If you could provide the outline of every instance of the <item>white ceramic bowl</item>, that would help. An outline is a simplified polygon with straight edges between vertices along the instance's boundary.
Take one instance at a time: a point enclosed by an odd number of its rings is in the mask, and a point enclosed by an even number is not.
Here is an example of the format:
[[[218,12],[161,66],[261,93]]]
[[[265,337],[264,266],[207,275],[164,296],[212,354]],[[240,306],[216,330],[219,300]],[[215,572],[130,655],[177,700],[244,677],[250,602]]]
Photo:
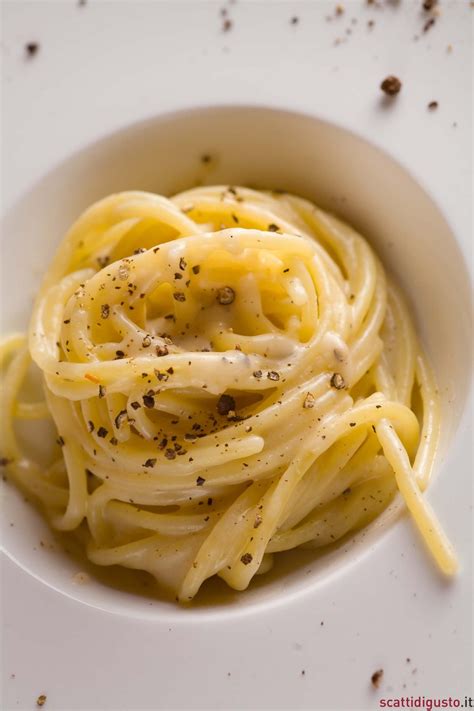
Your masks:
[[[350,132],[316,118],[290,112],[257,107],[231,106],[196,109],[160,116],[101,139],[55,168],[31,189],[6,215],[3,228],[9,238],[4,256],[3,302],[4,306],[3,332],[26,326],[34,294],[42,274],[67,227],[91,202],[119,190],[138,189],[171,194],[199,183],[244,185],[288,191],[308,198],[345,219],[367,237],[391,273],[402,284],[414,310],[418,330],[433,363],[439,383],[443,414],[443,429],[436,476],[445,476],[441,462],[451,443],[464,409],[470,376],[470,342],[469,283],[463,257],[447,222],[429,196],[399,164],[375,147]],[[43,520],[10,485],[4,492],[7,515],[2,536],[6,553],[28,572],[56,590],[92,606],[127,615],[171,619],[254,612],[261,606],[278,605],[292,597],[313,591],[332,575],[367,555],[384,535],[392,537],[392,545],[397,547],[397,525],[373,526],[369,533],[317,559],[313,554],[288,553],[270,574],[258,579],[245,594],[224,593],[217,606],[210,591],[189,610],[163,601],[150,607],[148,598],[110,587],[93,577],[86,585],[77,585],[78,564],[55,544]],[[201,161],[202,154],[212,155],[210,166]]]

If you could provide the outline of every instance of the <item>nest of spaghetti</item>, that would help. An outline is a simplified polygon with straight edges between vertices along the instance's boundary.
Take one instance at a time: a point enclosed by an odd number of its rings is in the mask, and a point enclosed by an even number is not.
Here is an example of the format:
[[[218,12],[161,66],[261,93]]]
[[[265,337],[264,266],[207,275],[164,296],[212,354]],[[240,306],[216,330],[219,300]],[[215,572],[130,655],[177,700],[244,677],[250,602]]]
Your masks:
[[[8,419],[5,458],[15,480],[40,502],[54,529],[77,532],[89,559],[97,565],[117,565],[148,571],[181,601],[191,601],[205,580],[217,574],[236,590],[246,589],[254,575],[269,571],[278,552],[300,547],[323,548],[364,527],[383,513],[399,490],[430,549],[445,573],[455,571],[455,556],[422,493],[430,477],[439,435],[439,418],[435,384],[403,300],[366,241],[350,227],[298,197],[221,186],[191,190],[169,199],[148,193],[130,192],[111,196],[89,208],[73,226],[57,252],[39,293],[31,321],[28,344],[19,336],[3,345],[3,400]],[[29,416],[52,417],[57,429],[57,448],[49,466],[41,466],[23,451],[15,432],[15,419],[25,417],[29,406]],[[45,403],[22,403],[22,383],[32,359],[44,381]]]

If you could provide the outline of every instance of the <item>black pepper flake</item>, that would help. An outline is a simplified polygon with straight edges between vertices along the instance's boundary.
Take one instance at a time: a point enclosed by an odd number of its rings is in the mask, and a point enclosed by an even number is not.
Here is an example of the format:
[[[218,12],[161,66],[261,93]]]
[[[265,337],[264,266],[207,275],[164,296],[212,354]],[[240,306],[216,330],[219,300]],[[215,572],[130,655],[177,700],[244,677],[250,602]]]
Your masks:
[[[225,18],[222,24],[222,30],[223,32],[227,32],[231,30],[233,25],[232,21],[228,18]]]
[[[235,292],[230,286],[226,286],[219,289],[217,295],[217,301],[222,305],[228,305],[234,302],[235,298]]]
[[[143,396],[143,401],[145,406],[150,409],[154,408],[155,402],[154,398],[151,394],[147,394]]]
[[[87,423],[87,428],[89,433],[91,433],[94,431],[95,427],[94,423],[93,422],[89,420]]]
[[[3,467],[7,466],[7,465],[13,461],[13,460],[6,457],[0,457],[0,466]]]
[[[296,16],[293,16],[290,20],[290,24],[293,25],[294,25],[298,24],[299,20],[300,19]]]
[[[172,460],[176,458],[176,453],[173,449],[169,448],[165,450],[165,457],[170,460]]]
[[[311,409],[315,406],[316,400],[314,396],[309,391],[306,396],[303,403],[303,408],[307,409]]]
[[[431,27],[435,24],[436,20],[434,17],[430,17],[432,18],[428,19],[423,28],[423,32],[425,33],[429,31]]]
[[[98,397],[101,398],[105,397],[106,393],[106,391],[105,386],[101,385],[99,385],[99,390]]]
[[[429,11],[433,9],[436,5],[437,4],[437,0],[424,0],[423,4],[423,8],[425,11]]]
[[[28,57],[32,57],[36,55],[38,52],[40,47],[39,43],[35,42],[30,42],[25,45],[25,50],[28,56]]]
[[[261,370],[258,370],[253,372],[253,376],[258,379],[262,378],[263,373],[262,372]]]
[[[228,421],[233,422],[238,422],[242,421],[247,418],[242,416],[236,415],[234,411],[232,410],[227,414]],[[227,442],[224,446],[228,446]]]
[[[213,504],[213,500],[212,498],[208,498],[207,503],[208,506],[211,506]]]
[[[196,480],[196,482],[197,486],[201,486],[205,483],[205,479],[203,477],[199,476],[198,476]]]
[[[169,375],[166,373],[164,373],[156,369],[154,369],[154,372],[155,376],[158,380],[159,381],[166,381],[169,379]]]
[[[165,356],[169,354],[169,351],[166,345],[158,345],[156,348],[156,355],[159,357]]]
[[[157,459],[155,458],[149,458],[144,462],[143,467],[149,468],[153,468],[155,466]]]
[[[115,418],[115,426],[118,430],[126,419],[127,420],[127,410],[123,410],[119,412]]]
[[[182,272],[183,271],[186,269],[187,264],[184,258],[182,256],[179,260],[179,268]]]
[[[341,493],[344,495],[349,495],[351,492],[352,491],[350,487],[348,487]]]
[[[397,95],[400,91],[402,87],[401,81],[396,76],[390,75],[384,79],[380,85],[381,90],[388,96],[393,96]]]
[[[275,371],[269,371],[267,374],[267,378],[272,381],[279,381],[280,377],[279,373]]]
[[[252,554],[248,553],[246,553],[240,557],[242,558],[240,559],[243,564],[246,565],[250,564],[252,562],[253,558]]]
[[[62,447],[64,446],[65,442],[63,437],[61,436],[59,436],[56,440],[57,444]]]
[[[192,267],[192,271],[195,275],[199,274],[200,270],[200,265],[195,265]]]
[[[101,306],[101,316],[103,319],[107,319],[109,317],[110,313],[110,308],[109,304],[104,304],[102,305]]]
[[[167,438],[163,438],[159,444],[159,448],[162,449],[163,449],[167,446],[168,442],[168,440]]]
[[[343,376],[339,373],[335,372],[332,376],[330,382],[331,386],[339,390],[344,388],[345,386],[345,382]]]
[[[253,528],[257,528],[262,524],[263,520],[262,516],[259,514],[257,514],[254,522]]]
[[[201,156],[201,162],[205,164],[206,164],[210,163],[212,159],[210,155],[209,154],[205,154]]]
[[[176,301],[180,302],[184,302],[186,299],[186,297],[184,293],[182,292],[175,292],[173,293],[173,297]]]
[[[108,430],[102,426],[97,430],[97,436],[101,438],[105,438],[107,436],[108,432]]]
[[[175,280],[180,279],[184,278],[183,277],[183,275],[181,273],[177,272],[175,272],[174,277]]]
[[[173,367],[169,367],[166,372],[171,375],[174,374],[174,369]]]
[[[151,335],[147,335],[143,338],[142,343],[142,347],[145,348],[149,347],[151,344],[152,340],[150,336]]]
[[[97,262],[99,266],[99,267],[103,269],[106,265],[107,266],[110,260],[110,256],[106,255],[108,256],[101,256],[97,258]]]
[[[356,422],[351,422],[349,423],[350,427],[354,427],[356,426]]]
[[[109,442],[114,446],[116,446],[118,443],[118,439],[114,436],[110,438]]]
[[[67,325],[68,324],[70,323],[70,319],[67,319],[62,322]]]
[[[139,402],[135,401],[134,400],[131,404],[131,407],[135,410],[139,409],[141,406]]]
[[[438,108],[438,104],[439,105],[437,101],[431,101],[428,105],[428,109],[430,110],[434,110]]]
[[[117,350],[116,353],[116,358],[114,359],[121,359],[125,357],[125,355],[124,351],[120,350]]]
[[[46,703],[47,697],[45,694],[42,694],[37,697],[36,703],[38,707],[42,707]]]
[[[270,223],[267,228],[269,232],[276,232],[280,229],[279,226],[274,223]]]
[[[383,669],[379,669],[372,674],[371,678],[371,682],[374,688],[379,688],[379,686],[383,676]]]
[[[224,394],[220,396],[220,397],[217,403],[217,410],[220,415],[228,415],[228,413],[235,410],[235,399],[229,395]]]

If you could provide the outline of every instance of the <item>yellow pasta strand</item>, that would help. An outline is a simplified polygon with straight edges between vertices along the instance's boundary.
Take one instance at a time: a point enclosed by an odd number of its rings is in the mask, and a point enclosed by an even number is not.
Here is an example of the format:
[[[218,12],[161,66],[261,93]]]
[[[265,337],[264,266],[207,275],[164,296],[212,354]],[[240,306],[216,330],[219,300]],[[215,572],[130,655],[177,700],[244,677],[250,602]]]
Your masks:
[[[377,426],[377,433],[383,448],[384,454],[394,470],[398,487],[412,516],[414,521],[436,561],[443,572],[450,575],[456,572],[458,565],[455,553],[450,543],[446,537],[431,507],[425,500],[420,490],[409,461],[406,451],[391,424],[384,418]]]

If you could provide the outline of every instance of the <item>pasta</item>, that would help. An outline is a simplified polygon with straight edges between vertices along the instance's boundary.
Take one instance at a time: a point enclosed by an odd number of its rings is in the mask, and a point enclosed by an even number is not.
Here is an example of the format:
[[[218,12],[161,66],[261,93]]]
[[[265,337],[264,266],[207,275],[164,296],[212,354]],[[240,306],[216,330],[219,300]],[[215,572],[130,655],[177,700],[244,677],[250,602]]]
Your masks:
[[[217,574],[235,590],[245,590],[255,574],[269,571],[276,553],[298,547],[324,548],[367,525],[387,508],[398,490],[435,561],[447,575],[456,572],[455,554],[422,493],[429,481],[439,437],[439,406],[435,382],[401,295],[388,278],[367,242],[350,227],[303,199],[287,194],[217,186],[192,189],[169,199],[145,192],[126,192],[105,198],[88,209],[70,229],[52,262],[36,300],[28,334],[5,338],[2,347],[3,464],[14,481],[39,503],[55,530],[76,532],[92,563],[103,566],[117,565],[148,571],[181,602],[192,600],[205,580]],[[58,434],[54,457],[45,467],[31,457],[17,437],[16,420],[53,418]],[[26,402],[23,385],[32,361],[41,372],[46,401]]]

